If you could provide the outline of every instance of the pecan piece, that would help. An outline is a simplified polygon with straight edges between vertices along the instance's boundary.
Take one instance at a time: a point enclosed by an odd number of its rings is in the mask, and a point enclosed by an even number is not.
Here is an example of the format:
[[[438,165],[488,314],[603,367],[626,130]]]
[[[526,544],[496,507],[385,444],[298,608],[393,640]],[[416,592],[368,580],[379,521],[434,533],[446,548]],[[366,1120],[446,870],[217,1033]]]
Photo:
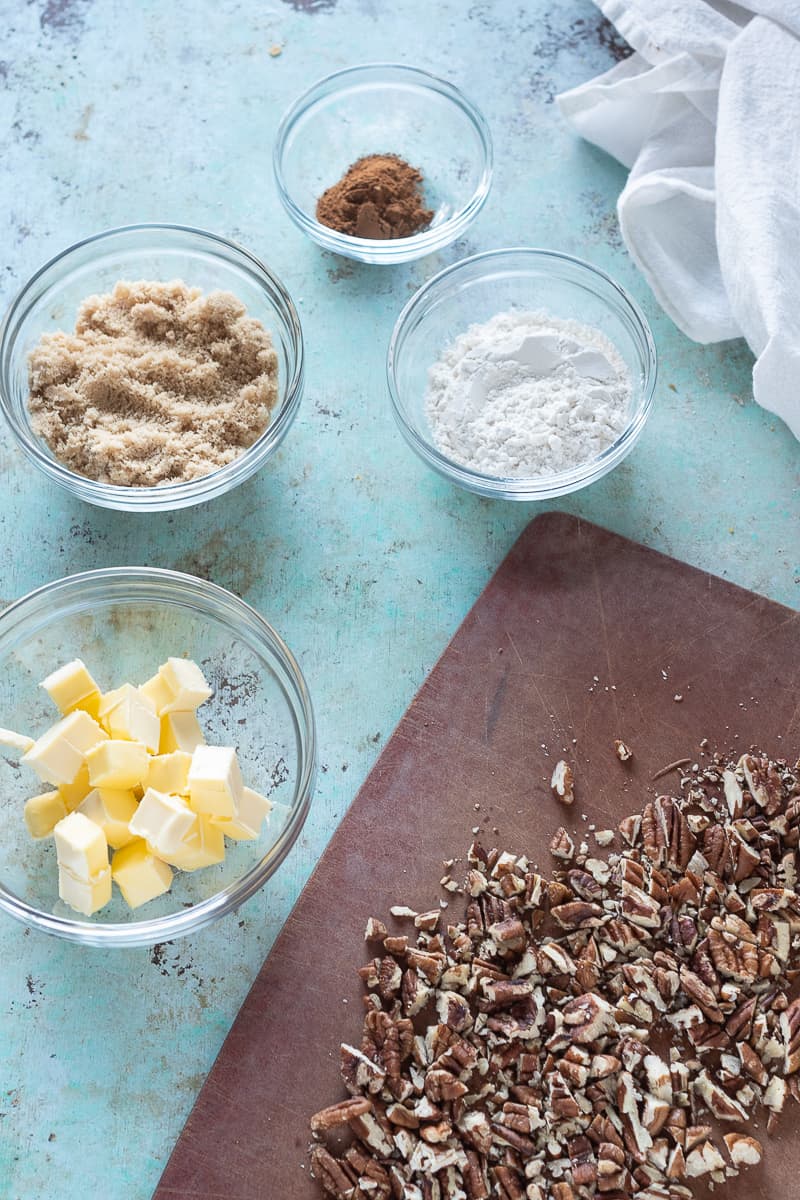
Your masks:
[[[387,1074],[384,1069],[365,1055],[362,1051],[343,1042],[340,1048],[340,1069],[343,1080],[348,1091],[355,1096],[367,1091],[373,1094],[377,1094],[383,1086]]]
[[[763,809],[767,816],[773,816],[779,812],[783,805],[783,790],[780,776],[775,768],[768,760],[745,753],[740,760],[738,765],[742,770],[749,789],[759,807]]]
[[[372,1110],[372,1101],[365,1097],[352,1097],[352,1098],[327,1107],[314,1114],[310,1119],[310,1125],[312,1132],[316,1135],[347,1124],[352,1117],[359,1116]]]
[[[564,760],[559,760],[556,764],[551,777],[551,788],[558,799],[564,805],[571,806],[574,801],[574,781],[572,769]]]
[[[779,1018],[779,1024],[785,1048],[784,1057],[784,1074],[788,1076],[796,1072],[800,1066],[800,997],[792,1002]]]
[[[627,762],[631,760],[633,756],[633,752],[627,744],[620,739],[614,739],[614,750],[617,757],[621,762]]]
[[[570,859],[575,858],[575,844],[570,835],[563,826],[559,826],[555,831],[551,845],[551,853],[554,858],[565,858],[568,863]]]
[[[761,1143],[756,1139],[748,1135],[734,1132],[724,1134],[723,1138],[734,1166],[744,1166],[759,1165],[763,1156],[763,1149]]]
[[[313,1176],[319,1181],[325,1192],[336,1200],[350,1200],[355,1195],[356,1187],[355,1182],[342,1163],[333,1156],[325,1147],[318,1145],[313,1148],[310,1158]]]

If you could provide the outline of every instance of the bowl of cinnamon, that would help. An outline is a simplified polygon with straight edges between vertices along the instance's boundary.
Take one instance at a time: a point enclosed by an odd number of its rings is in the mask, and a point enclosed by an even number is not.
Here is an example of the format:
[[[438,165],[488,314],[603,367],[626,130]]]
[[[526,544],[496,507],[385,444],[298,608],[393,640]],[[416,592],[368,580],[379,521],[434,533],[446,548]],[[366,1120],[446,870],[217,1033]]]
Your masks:
[[[442,249],[463,234],[476,218],[488,196],[492,173],[492,143],[489,128],[480,111],[453,84],[419,69],[396,64],[376,63],[349,68],[323,78],[293,104],[280,123],[272,159],[279,195],[292,221],[323,248],[364,263],[401,264]]]

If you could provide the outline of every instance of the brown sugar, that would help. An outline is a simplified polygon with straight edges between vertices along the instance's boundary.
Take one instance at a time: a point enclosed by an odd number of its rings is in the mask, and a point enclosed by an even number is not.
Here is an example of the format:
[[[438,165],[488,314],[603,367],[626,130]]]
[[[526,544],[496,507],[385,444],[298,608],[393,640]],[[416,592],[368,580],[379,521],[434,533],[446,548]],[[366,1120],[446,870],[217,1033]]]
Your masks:
[[[362,238],[386,240],[411,236],[427,226],[433,217],[433,211],[426,207],[422,189],[423,179],[421,172],[393,153],[363,157],[351,165],[341,180],[326,190],[317,202],[316,215],[319,222],[341,233]]]
[[[232,293],[218,291],[207,294],[180,281],[164,282],[118,282],[110,294],[90,296],[80,306],[74,334],[61,331],[44,334],[29,356],[29,404],[34,432],[45,440],[54,455],[72,471],[101,482],[134,487],[181,483],[203,476],[237,458],[265,431],[278,398],[278,360],[270,334]]]

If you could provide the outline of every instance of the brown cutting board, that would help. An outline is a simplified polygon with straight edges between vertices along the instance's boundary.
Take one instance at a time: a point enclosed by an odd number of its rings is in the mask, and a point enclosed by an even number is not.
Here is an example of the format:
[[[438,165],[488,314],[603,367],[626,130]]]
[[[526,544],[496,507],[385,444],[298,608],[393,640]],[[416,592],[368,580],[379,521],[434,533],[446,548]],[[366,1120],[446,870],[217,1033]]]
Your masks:
[[[360,982],[353,972],[367,957],[362,935],[368,915],[386,917],[392,903],[430,909],[439,901],[443,859],[464,855],[477,826],[483,842],[523,852],[547,869],[549,838],[564,819],[578,834],[615,824],[657,789],[650,778],[659,768],[687,755],[702,762],[700,742],[741,751],[751,743],[790,757],[800,750],[800,615],[568,515],[546,514],[529,525],[471,611],[408,710],[338,829],[267,959],[207,1079],[157,1188],[157,1200],[309,1200],[319,1194],[306,1165],[309,1114],[344,1095],[338,1074],[338,1045],[359,1039],[361,1024]],[[770,1200],[799,1195],[800,1139],[789,1136],[795,1113],[788,1113],[763,1166],[726,1188],[725,1197]],[[562,755],[574,762],[577,800],[569,814],[553,800],[548,784],[552,766]],[[612,753],[615,736],[629,743],[636,757],[624,768]],[[449,915],[461,918],[459,898],[450,897]],[[674,775],[658,783],[659,792],[678,782]]]

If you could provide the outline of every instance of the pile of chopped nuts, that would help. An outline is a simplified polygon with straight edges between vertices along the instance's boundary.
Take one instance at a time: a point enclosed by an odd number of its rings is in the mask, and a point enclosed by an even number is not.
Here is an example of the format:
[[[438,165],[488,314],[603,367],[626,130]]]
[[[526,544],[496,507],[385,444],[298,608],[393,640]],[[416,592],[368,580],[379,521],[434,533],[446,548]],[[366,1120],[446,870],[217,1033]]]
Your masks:
[[[442,911],[392,910],[415,922],[415,936],[391,934],[380,920],[370,918],[364,938],[379,952],[360,972],[367,989],[362,1044],[341,1046],[341,1072],[350,1098],[313,1116],[312,1173],[334,1200],[590,1200],[692,1200],[694,1180],[719,1185],[762,1159],[762,1145],[746,1131],[717,1132],[750,1121],[763,1107],[771,1135],[789,1096],[800,1103],[800,1000],[789,997],[800,970],[800,896],[796,891],[800,829],[800,782],[786,764],[746,753],[734,766],[720,761],[683,779],[680,797],[660,796],[618,826],[622,849],[603,859],[591,857],[560,828],[551,847],[562,861],[551,881],[534,871],[526,858],[472,844],[469,855],[465,921],[441,928]],[[332,1154],[323,1141],[328,1132],[352,1136],[350,1147]]]

